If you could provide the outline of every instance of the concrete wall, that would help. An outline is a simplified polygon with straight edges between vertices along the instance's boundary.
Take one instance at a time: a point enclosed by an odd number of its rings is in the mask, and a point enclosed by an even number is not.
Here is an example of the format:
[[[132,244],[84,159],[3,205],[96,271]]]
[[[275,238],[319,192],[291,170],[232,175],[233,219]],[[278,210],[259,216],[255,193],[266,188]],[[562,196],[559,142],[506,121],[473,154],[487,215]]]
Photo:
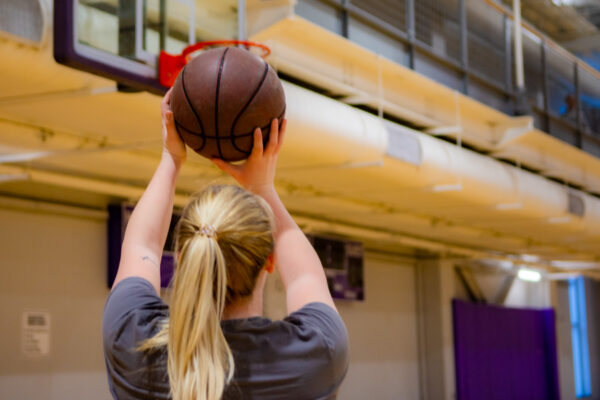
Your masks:
[[[415,268],[413,264],[398,260],[378,258],[374,255],[367,255],[365,275],[366,299],[364,303],[338,302],[337,306],[349,329],[351,352],[351,363],[348,374],[339,394],[339,399],[398,399],[415,400],[419,399],[419,383],[415,281]]]
[[[101,341],[101,317],[104,304],[108,292],[105,281],[106,259],[106,229],[104,220],[97,220],[6,210],[0,209],[0,253],[2,257],[3,276],[0,280],[0,314],[2,318],[2,339],[0,343],[0,399],[45,400],[84,399],[90,400],[111,398],[107,387]],[[47,357],[26,358],[21,351],[21,319],[23,311],[45,311],[50,313],[51,332],[50,353]]]
[[[101,342],[101,316],[108,290],[105,283],[106,253],[106,229],[105,220],[4,209],[0,209],[0,251],[4,273],[0,283],[0,309],[3,325],[0,347],[0,399],[17,399],[22,400],[109,399]],[[414,265],[408,261],[367,254],[365,275],[366,301],[362,303],[338,302],[338,307],[349,329],[351,348],[351,366],[340,392],[339,399],[419,399],[418,362],[414,280]],[[23,311],[48,311],[51,316],[51,351],[48,357],[27,358],[21,352],[21,320]],[[280,281],[271,278],[265,294],[267,316],[280,317],[284,314],[285,301]]]

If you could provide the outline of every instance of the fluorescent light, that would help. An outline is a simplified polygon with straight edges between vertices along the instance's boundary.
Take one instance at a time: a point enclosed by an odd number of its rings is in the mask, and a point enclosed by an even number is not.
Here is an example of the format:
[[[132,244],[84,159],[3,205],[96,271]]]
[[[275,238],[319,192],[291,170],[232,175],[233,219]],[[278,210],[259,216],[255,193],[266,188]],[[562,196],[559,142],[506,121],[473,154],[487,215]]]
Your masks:
[[[514,210],[521,209],[523,208],[523,204],[519,202],[515,202],[517,203],[500,203],[496,205],[496,209],[501,211],[510,210]]]
[[[600,267],[600,263],[592,261],[581,261],[571,260],[573,261],[565,260],[558,260],[556,261],[551,261],[551,265],[558,268],[567,269],[591,269]]]
[[[523,254],[519,257],[525,262],[529,262],[531,263],[538,262],[540,259],[541,258],[535,255],[527,254]]]
[[[444,184],[434,185],[432,189],[433,192],[442,192],[461,191],[462,189],[462,185],[463,184],[460,183],[456,184]]]
[[[551,224],[556,224],[569,223],[571,220],[572,219],[568,216],[565,216],[561,217],[552,217],[547,219],[547,222]]]
[[[524,281],[533,282],[539,282],[541,279],[541,273],[537,271],[529,269],[523,268],[521,268],[518,272],[518,278]]]
[[[10,182],[17,181],[21,181],[28,180],[30,176],[29,175],[28,173],[11,173],[7,174],[0,174],[0,183]]]

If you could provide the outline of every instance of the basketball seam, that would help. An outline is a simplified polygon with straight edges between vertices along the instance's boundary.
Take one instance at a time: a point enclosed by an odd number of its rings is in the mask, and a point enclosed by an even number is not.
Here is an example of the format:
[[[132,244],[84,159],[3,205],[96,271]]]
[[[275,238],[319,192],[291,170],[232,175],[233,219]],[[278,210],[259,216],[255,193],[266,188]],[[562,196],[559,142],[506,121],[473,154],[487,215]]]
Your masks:
[[[200,136],[201,135],[206,138],[210,139],[214,139],[218,137],[217,136],[209,135],[204,135],[201,133],[196,132],[189,129],[180,123],[176,120],[175,119],[176,124],[188,132],[194,135]],[[235,134],[235,138],[239,138],[249,136],[253,134],[254,130],[252,130],[252,131],[236,135]],[[285,106],[284,109],[280,114],[277,120],[281,120],[281,118],[285,113]],[[261,127],[261,129],[265,129],[269,126],[271,122],[269,120],[269,123],[263,127]],[[220,137],[223,138],[228,138],[226,137]]]
[[[246,151],[240,149],[236,143],[236,138],[234,135],[234,129],[239,119],[246,110],[257,95],[266,79],[269,69],[269,65],[263,61],[265,65],[264,71],[260,81],[247,102],[239,112],[236,117],[231,127],[230,134],[230,139],[232,144],[235,149],[241,153],[246,153]]]
[[[196,148],[193,148],[194,151],[199,152],[203,149],[207,141],[208,140],[205,139],[210,137],[201,134],[197,134],[196,132],[190,130],[176,120],[174,120],[177,127],[178,127],[186,131],[195,136],[198,136],[202,138],[202,145]]]
[[[218,117],[219,103],[219,97],[221,78],[223,70],[224,65],[225,57],[229,49],[230,48],[226,48],[223,53],[219,62],[218,73],[216,85],[215,108],[215,132],[217,148],[220,158],[224,159],[220,144],[219,135]]]
[[[285,113],[286,109],[286,106],[284,106],[284,108],[281,114],[279,115],[278,119],[278,123],[280,126],[281,122],[281,119]],[[249,156],[251,154],[252,150],[248,151],[241,151],[247,156]],[[252,133],[247,133],[242,135],[238,135],[237,137],[248,136],[254,132],[250,132]],[[263,127],[261,127],[261,132],[264,128],[265,130],[271,123],[272,122],[268,122],[270,123]],[[270,134],[270,129],[269,131],[269,136]],[[264,142],[264,137],[263,140]]]
[[[184,67],[181,72],[181,83],[185,98],[188,105],[192,111],[196,118],[199,124],[201,129],[201,133],[197,134],[193,131],[184,127],[183,125],[179,124],[175,121],[181,127],[191,133],[201,137],[202,139],[202,144],[198,150],[194,149],[196,151],[201,151],[204,147],[206,143],[206,138],[204,134],[204,130],[203,125],[201,119],[197,113],[190,100],[185,86],[185,82],[184,78],[186,67]]]

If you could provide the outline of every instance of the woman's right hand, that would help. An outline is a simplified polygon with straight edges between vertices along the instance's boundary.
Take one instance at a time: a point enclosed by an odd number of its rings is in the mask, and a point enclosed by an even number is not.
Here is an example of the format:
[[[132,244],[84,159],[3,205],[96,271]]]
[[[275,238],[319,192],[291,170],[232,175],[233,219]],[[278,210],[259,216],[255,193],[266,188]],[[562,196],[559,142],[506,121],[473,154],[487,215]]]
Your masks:
[[[287,120],[283,119],[280,130],[277,118],[271,121],[270,136],[266,148],[263,149],[263,142],[261,128],[256,128],[254,132],[254,140],[252,152],[248,159],[243,163],[239,165],[231,164],[221,159],[216,158],[210,159],[214,164],[222,170],[230,175],[241,185],[246,189],[256,194],[266,193],[274,188],[273,184],[276,171],[277,158],[284,138]]]

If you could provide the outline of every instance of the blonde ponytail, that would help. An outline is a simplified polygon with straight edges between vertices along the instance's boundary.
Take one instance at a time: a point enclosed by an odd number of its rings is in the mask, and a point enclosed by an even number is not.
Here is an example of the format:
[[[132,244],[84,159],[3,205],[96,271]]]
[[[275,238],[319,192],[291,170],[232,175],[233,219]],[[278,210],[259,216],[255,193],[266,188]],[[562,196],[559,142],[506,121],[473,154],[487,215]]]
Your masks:
[[[225,388],[232,378],[234,371],[233,356],[221,329],[220,323],[225,307],[233,301],[251,295],[259,273],[273,250],[272,217],[270,210],[263,200],[236,186],[212,186],[195,196],[184,210],[177,227],[176,240],[178,263],[174,278],[169,320],[155,336],[142,344],[139,350],[147,350],[168,345],[168,370],[173,400],[220,399]]]

